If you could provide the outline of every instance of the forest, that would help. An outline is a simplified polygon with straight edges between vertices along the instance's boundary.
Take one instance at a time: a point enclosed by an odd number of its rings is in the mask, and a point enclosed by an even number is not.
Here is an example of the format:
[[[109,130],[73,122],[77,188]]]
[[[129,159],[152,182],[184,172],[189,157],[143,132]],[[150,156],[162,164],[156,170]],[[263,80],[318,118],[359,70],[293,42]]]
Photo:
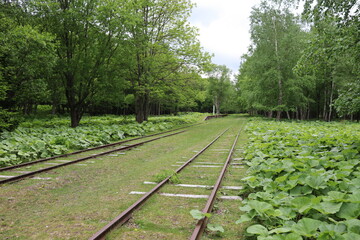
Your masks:
[[[67,115],[71,120],[70,127],[77,127],[84,115],[102,115],[106,114],[133,115],[138,123],[148,120],[149,115],[174,114],[184,112],[247,113],[279,119],[321,119],[327,121],[338,119],[360,120],[360,42],[359,3],[355,0],[346,1],[280,0],[263,1],[251,11],[251,44],[248,49],[248,53],[241,57],[238,74],[234,78],[230,69],[224,65],[216,65],[211,62],[212,53],[205,52],[198,39],[198,30],[189,24],[189,17],[195,5],[189,0],[60,0],[56,1],[44,0],[19,1],[1,0],[0,12],[0,128],[10,130],[16,128],[20,117],[35,114],[39,106],[47,106],[53,115]],[[298,7],[304,8],[301,15],[293,14]]]
[[[360,2],[355,0],[263,0],[252,8],[249,19],[251,43],[243,56],[239,56],[238,73],[224,64],[215,63],[214,54],[205,50],[200,40],[200,30],[191,24],[192,11],[197,5],[191,0],[0,0],[0,239],[149,239],[304,240],[360,240]]]

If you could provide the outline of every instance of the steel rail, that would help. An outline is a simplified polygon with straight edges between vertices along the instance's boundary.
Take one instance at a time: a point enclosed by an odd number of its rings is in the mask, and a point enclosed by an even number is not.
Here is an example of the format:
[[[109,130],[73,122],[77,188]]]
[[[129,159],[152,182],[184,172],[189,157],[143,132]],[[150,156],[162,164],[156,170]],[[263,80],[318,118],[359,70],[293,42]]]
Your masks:
[[[66,157],[89,151],[91,151],[109,147],[129,142],[154,136],[159,135],[170,132],[176,131],[182,129],[187,128],[198,125],[203,123],[197,123],[199,124],[195,124],[175,129],[162,132],[154,134],[144,136],[130,139],[117,142],[96,147],[81,150],[69,153],[58,155],[51,157],[46,158],[28,162],[12,166],[8,166],[6,167],[0,168],[0,172],[18,168],[31,165],[38,163],[55,159],[60,158]]]
[[[144,144],[150,142],[163,138],[171,136],[185,132],[187,130],[183,130],[183,131],[173,133],[148,140],[138,143],[123,147],[111,150],[94,155],[89,156],[77,159],[69,162],[61,163],[57,165],[41,169],[27,173],[16,176],[2,180],[0,180],[0,185],[6,183],[7,183],[18,180],[35,175],[39,173],[45,172],[51,170],[68,165],[69,165],[83,161],[112,153],[114,152],[127,150]]]
[[[215,185],[202,212],[205,213],[211,213],[216,197],[216,195],[229,165],[236,145],[239,137],[240,131],[239,131],[236,137],[231,149],[229,153],[226,161],[219,176]],[[208,219],[208,217],[204,217],[198,221],[192,234],[190,238],[190,240],[199,240],[201,237],[207,225]]]
[[[153,189],[148,192],[142,197],[110,222],[100,230],[91,237],[90,236],[89,240],[101,240],[105,239],[107,233],[112,229],[117,226],[120,226],[127,222],[127,221],[131,216],[134,211],[138,209],[154,194],[168,182],[173,175],[179,173],[181,171],[200,155],[215,142],[229,129],[226,129],[200,151],[192,157],[175,171],[174,174],[169,176],[163,180],[163,181],[156,185]]]

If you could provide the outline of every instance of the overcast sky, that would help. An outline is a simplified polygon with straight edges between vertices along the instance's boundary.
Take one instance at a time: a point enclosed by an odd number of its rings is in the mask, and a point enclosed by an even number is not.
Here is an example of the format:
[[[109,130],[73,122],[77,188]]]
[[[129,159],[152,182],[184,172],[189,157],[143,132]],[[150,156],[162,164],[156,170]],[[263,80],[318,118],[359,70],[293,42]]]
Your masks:
[[[247,52],[247,49],[250,43],[250,36],[249,31],[250,23],[249,18],[252,6],[259,4],[261,0],[191,0],[198,5],[193,10],[190,20],[193,26],[199,28],[200,35],[199,40],[206,51],[215,54],[213,62],[219,65],[225,65],[235,73],[239,72],[238,71],[241,56]]]

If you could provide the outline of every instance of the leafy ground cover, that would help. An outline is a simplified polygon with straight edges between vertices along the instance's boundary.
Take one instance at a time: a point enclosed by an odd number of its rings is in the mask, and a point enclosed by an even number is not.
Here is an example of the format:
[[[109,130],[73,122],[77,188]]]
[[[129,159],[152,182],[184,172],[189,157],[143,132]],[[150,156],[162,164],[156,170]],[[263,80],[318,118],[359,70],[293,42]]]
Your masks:
[[[0,138],[0,167],[17,164],[64,153],[96,146],[113,142],[129,137],[141,136],[153,132],[167,130],[179,125],[193,123],[204,117],[199,113],[191,113],[178,116],[152,117],[146,122],[139,124],[133,120],[125,117],[119,116],[86,117],[80,127],[74,128],[69,127],[69,120],[64,118],[35,119],[24,122],[14,131],[10,132],[6,131],[1,133]]]
[[[247,130],[249,134],[249,144],[245,152],[245,158],[249,167],[247,176],[243,180],[247,186],[244,192],[245,202],[240,209],[246,213],[239,218],[238,223],[250,223],[247,230],[248,239],[269,240],[299,240],[304,239],[333,240],[349,240],[360,239],[360,154],[360,125],[351,123],[333,123],[313,122],[297,123],[254,120],[247,125]]]

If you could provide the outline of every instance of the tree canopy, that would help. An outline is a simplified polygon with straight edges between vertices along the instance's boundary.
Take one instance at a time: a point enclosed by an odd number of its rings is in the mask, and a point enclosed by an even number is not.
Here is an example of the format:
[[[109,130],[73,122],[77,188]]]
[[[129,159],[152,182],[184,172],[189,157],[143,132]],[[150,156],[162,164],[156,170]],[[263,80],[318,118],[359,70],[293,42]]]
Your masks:
[[[252,44],[247,55],[243,56],[243,61],[240,68],[237,84],[243,109],[253,113],[264,113],[271,117],[275,111],[277,120],[283,117],[300,119],[319,118],[329,121],[336,117],[336,113],[340,116],[359,114],[360,110],[356,101],[356,96],[360,93],[356,87],[359,79],[359,31],[359,5],[354,1],[316,1],[308,0],[304,2],[304,12],[302,16],[302,21],[290,11],[295,1],[277,1],[263,1],[259,6],[254,8],[251,17],[251,34]],[[354,101],[350,101],[350,96],[355,97]]]

